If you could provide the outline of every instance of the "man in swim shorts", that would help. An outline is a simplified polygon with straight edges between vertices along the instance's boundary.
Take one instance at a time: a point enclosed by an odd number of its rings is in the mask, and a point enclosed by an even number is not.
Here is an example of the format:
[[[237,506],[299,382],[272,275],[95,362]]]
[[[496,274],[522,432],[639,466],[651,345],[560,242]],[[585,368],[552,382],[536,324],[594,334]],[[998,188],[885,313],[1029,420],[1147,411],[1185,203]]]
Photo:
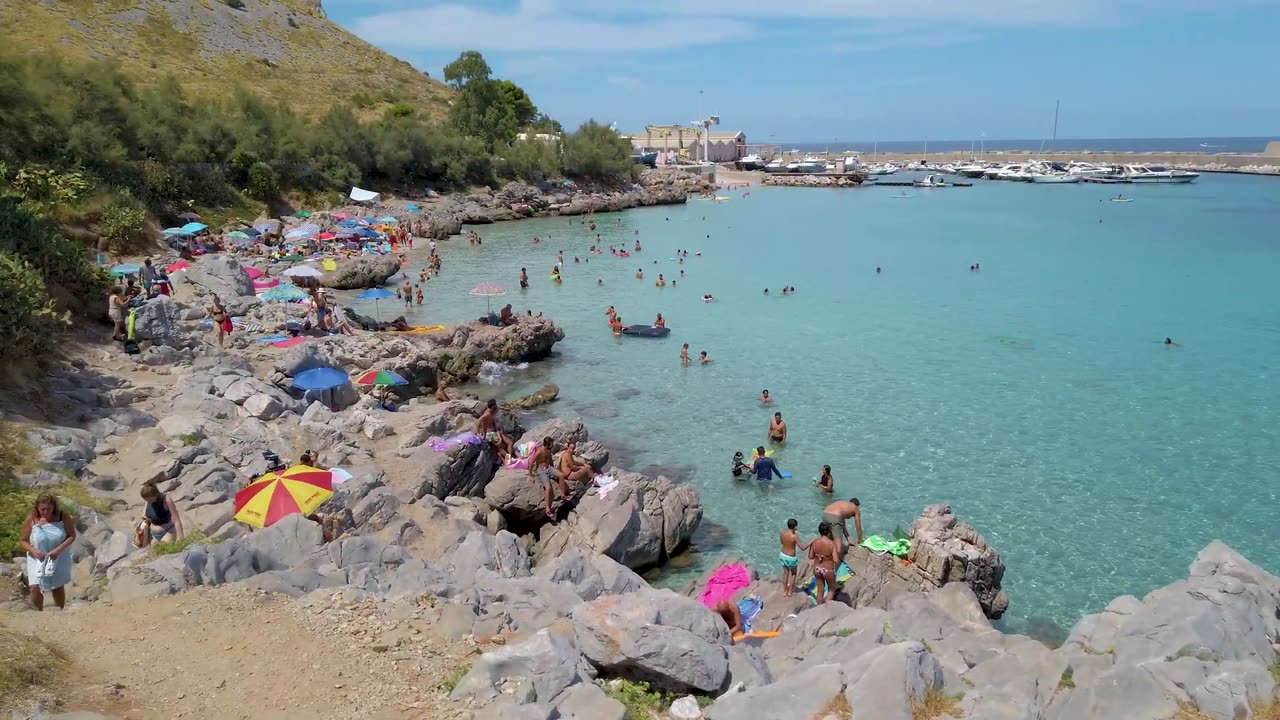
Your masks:
[[[751,464],[751,470],[760,482],[769,482],[774,476],[782,480],[782,474],[772,459],[766,456],[766,452],[763,446],[756,448],[756,455]]]
[[[545,496],[545,512],[548,519],[555,520],[555,515],[552,506],[552,490],[553,480],[558,482],[562,501],[567,503],[569,499],[564,478],[553,465],[554,458],[552,437],[544,437],[531,458],[529,465],[529,476],[531,480],[536,480],[543,485]]]
[[[779,558],[783,569],[784,596],[789,597],[794,593],[794,588],[797,577],[799,560],[796,553],[796,549],[807,550],[808,545],[800,540],[796,532],[798,521],[794,519],[789,519],[786,524],[786,529],[780,533],[781,550]]]
[[[824,508],[822,518],[823,522],[829,523],[833,529],[833,534],[837,544],[837,557],[842,559],[847,552],[850,542],[850,537],[847,526],[847,520],[851,517],[854,521],[857,540],[857,545],[864,541],[861,523],[860,502],[856,497],[846,501],[834,501]]]
[[[769,428],[768,434],[770,441],[778,443],[785,443],[787,438],[787,425],[782,420],[781,412],[775,412]]]
[[[732,638],[743,631],[743,626],[741,612],[736,603],[730,600],[720,600],[713,609],[727,625],[732,642],[736,642]]]

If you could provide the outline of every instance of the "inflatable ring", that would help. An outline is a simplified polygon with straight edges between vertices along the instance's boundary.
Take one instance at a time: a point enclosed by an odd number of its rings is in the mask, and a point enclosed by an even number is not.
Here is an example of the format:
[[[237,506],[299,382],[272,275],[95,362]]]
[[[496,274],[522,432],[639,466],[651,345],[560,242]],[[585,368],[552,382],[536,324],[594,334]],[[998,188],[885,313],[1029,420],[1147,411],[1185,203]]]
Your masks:
[[[659,327],[647,325],[633,325],[622,328],[622,334],[627,335],[646,337],[665,337],[670,333],[670,329],[666,327]]]

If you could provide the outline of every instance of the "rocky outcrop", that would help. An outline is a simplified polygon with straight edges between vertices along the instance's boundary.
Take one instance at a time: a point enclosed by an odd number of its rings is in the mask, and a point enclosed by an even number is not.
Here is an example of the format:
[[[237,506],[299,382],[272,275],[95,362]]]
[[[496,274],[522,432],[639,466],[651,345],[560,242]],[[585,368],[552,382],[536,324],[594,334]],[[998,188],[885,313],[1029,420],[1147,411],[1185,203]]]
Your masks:
[[[169,296],[161,295],[143,303],[134,310],[134,338],[140,341],[148,341],[153,344],[171,347],[188,347],[191,343],[191,333],[181,325],[187,314],[187,308]]]
[[[209,293],[217,294],[232,309],[231,303],[240,302],[236,299],[244,296],[251,297],[255,294],[252,282],[237,259],[228,255],[217,254],[202,256],[191,262],[190,266],[182,274],[186,282],[199,286]],[[233,308],[233,314],[239,314]]]
[[[882,607],[902,593],[936,590],[949,583],[963,582],[972,589],[986,616],[995,619],[1000,617],[1008,606],[1008,599],[1001,587],[1005,566],[998,552],[968,522],[959,522],[947,504],[927,506],[913,523],[910,532],[911,548],[905,564],[894,555],[877,555],[857,545],[849,549],[845,561],[860,579],[846,589],[854,605]]]
[[[380,256],[361,256],[353,259],[338,262],[336,270],[326,273],[320,280],[321,285],[335,289],[349,290],[381,287],[390,278],[400,271],[400,265],[395,256],[382,255]]]
[[[538,390],[530,394],[505,403],[505,407],[512,410],[529,410],[555,401],[560,393],[558,385],[548,383]]]
[[[765,185],[791,187],[822,187],[826,188],[837,187],[847,188],[860,186],[866,179],[857,174],[833,175],[768,174],[761,182]]]
[[[643,569],[662,563],[686,545],[702,519],[703,510],[696,490],[687,486],[677,485],[663,477],[653,478],[616,469],[610,471],[617,484],[601,499],[599,487],[591,488],[563,521],[542,527],[534,554],[541,563],[572,549],[588,554],[603,554],[633,569]]]

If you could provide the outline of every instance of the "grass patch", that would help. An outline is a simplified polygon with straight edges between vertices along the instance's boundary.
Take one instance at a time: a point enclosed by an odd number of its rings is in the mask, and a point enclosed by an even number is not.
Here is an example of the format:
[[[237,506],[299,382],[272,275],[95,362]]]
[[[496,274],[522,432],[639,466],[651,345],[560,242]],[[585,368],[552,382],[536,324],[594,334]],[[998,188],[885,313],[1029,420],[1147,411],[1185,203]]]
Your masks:
[[[857,633],[857,628],[843,628],[830,632],[822,633],[818,636],[824,638],[834,637],[843,638],[851,636]]]
[[[201,441],[199,437],[196,434],[192,433],[190,434],[186,434],[179,436],[184,446],[190,447],[199,445]]]
[[[1270,673],[1277,684],[1280,684],[1280,656],[1273,659],[1269,666]]]
[[[1070,689],[1075,687],[1073,676],[1073,671],[1071,668],[1067,668],[1062,674],[1059,681],[1058,686],[1059,689]]]
[[[848,720],[853,717],[852,708],[843,692],[835,696],[817,715],[817,717],[833,717],[839,720]]]
[[[19,634],[0,627],[0,707],[7,708],[18,703],[30,689],[53,685],[61,669],[66,667],[67,659],[63,654],[37,637]]]
[[[682,695],[673,694],[655,690],[647,682],[622,679],[614,679],[605,683],[604,688],[606,695],[622,704],[626,710],[629,720],[651,720],[664,715],[670,705]],[[708,696],[694,695],[699,707],[708,707],[714,700]]]
[[[446,677],[442,679],[438,686],[439,689],[446,694],[452,693],[459,683],[471,668],[471,663],[465,663],[453,669]]]
[[[922,701],[911,701],[911,714],[912,720],[930,720],[943,717],[960,717],[960,711],[957,706],[963,695],[949,695],[937,688],[928,688]]]
[[[77,482],[67,482],[43,488],[32,488],[21,486],[11,481],[0,480],[0,556],[5,558],[21,556],[24,552],[18,542],[22,526],[32,509],[38,495],[48,492],[58,497],[65,510],[75,515],[77,510],[71,503],[103,513],[110,509],[105,501],[91,495],[85,486]],[[82,525],[81,518],[77,518],[77,524]]]
[[[1086,654],[1098,656],[1114,654],[1114,646],[1109,646],[1102,649],[1096,649],[1089,646],[1083,646],[1082,649]]]
[[[187,534],[184,538],[174,541],[159,541],[151,543],[150,548],[152,555],[161,556],[179,553],[188,548],[195,545],[210,545],[219,543],[222,539],[209,537],[203,530],[198,529]]]

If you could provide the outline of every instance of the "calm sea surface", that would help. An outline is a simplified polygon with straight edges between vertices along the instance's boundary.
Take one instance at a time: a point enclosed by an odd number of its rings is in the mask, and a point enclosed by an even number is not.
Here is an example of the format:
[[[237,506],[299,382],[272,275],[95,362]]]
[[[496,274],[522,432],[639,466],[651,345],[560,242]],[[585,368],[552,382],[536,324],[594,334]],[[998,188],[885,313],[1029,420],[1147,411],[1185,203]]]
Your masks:
[[[1250,154],[1262,153],[1271,138],[1230,137],[1226,138],[1150,138],[1106,139],[984,139],[873,142],[833,140],[829,142],[780,143],[784,150],[797,149],[803,152],[815,152],[829,149],[833,152],[848,150],[869,154],[875,151],[882,153],[933,153],[976,152],[983,148],[986,153],[1001,152],[1036,151],[1043,145],[1046,152],[1074,151],[1109,152],[1176,152]],[[749,137],[754,143],[759,139]]]
[[[511,374],[501,391],[515,393],[551,380],[562,387],[555,414],[584,416],[595,438],[622,449],[629,467],[655,465],[699,488],[708,514],[702,558],[742,552],[761,568],[775,567],[777,531],[793,516],[812,535],[826,500],[810,483],[822,464],[832,465],[838,497],[860,497],[868,533],[888,534],[931,502],[947,501],[1004,553],[1013,629],[1046,619],[1065,627],[1122,593],[1141,594],[1184,575],[1189,561],[1208,541],[1219,537],[1273,572],[1280,572],[1280,425],[1280,179],[1206,175],[1191,186],[1118,186],[1133,203],[1107,203],[1118,187],[980,182],[975,187],[908,191],[886,188],[839,190],[754,188],[723,193],[732,199],[596,216],[601,238],[569,218],[481,226],[482,247],[457,239],[442,244],[444,275],[430,281],[421,322],[452,322],[482,315],[486,301],[466,295],[481,280],[505,284],[516,309],[542,311],[564,326],[567,336],[552,360]],[[772,411],[781,411],[792,434],[777,463],[795,477],[768,487],[729,479],[731,454],[763,442]],[[661,311],[674,331],[668,339],[614,338],[603,315],[612,303],[627,323],[649,323]],[[628,259],[588,255],[590,244],[632,244],[638,236],[645,248]],[[715,358],[709,366],[680,367],[680,343]],[[565,282],[555,287],[547,280],[559,249],[566,253]],[[518,290],[519,268],[528,267],[532,288]],[[765,387],[777,398],[769,409],[756,402]],[[676,249],[703,252],[677,264]],[[679,286],[654,288],[658,272]],[[778,295],[785,283],[799,288],[793,297]]]

